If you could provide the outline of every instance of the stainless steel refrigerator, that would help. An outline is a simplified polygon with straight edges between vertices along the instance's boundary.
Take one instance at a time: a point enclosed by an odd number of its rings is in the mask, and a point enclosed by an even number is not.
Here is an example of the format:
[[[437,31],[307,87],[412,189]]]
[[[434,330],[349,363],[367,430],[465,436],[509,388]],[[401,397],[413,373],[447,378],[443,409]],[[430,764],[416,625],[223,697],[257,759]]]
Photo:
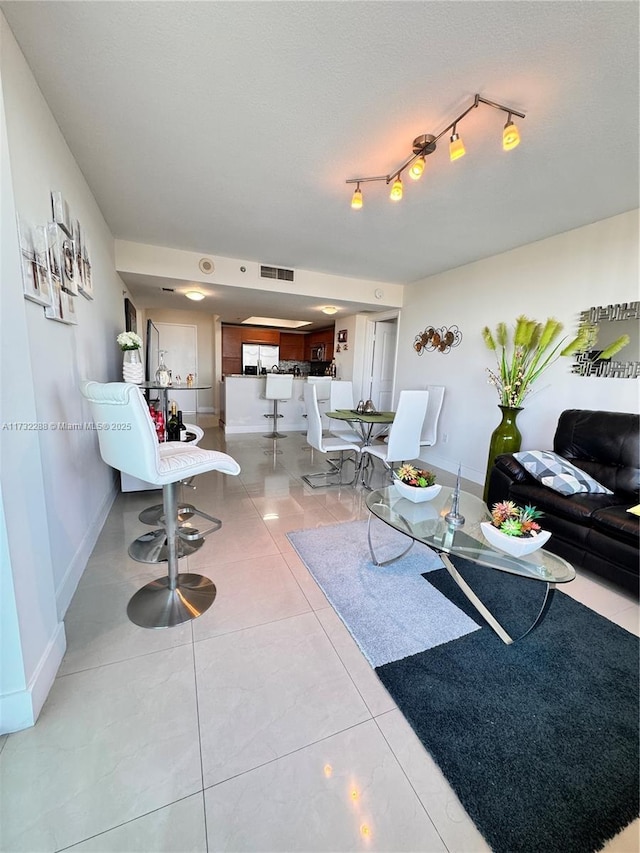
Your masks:
[[[273,366],[278,366],[279,362],[279,346],[275,345],[257,344],[245,344],[242,344],[242,372],[245,373],[247,367],[256,367],[259,374],[264,369],[269,372]]]

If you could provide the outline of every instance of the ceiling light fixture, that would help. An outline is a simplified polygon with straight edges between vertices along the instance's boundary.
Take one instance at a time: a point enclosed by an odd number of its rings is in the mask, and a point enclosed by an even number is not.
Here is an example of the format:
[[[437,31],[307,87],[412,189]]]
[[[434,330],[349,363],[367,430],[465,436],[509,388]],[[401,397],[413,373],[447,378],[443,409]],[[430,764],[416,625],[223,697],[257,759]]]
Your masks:
[[[390,198],[395,201],[402,199],[402,186],[401,173],[407,168],[411,177],[416,180],[421,176],[424,170],[426,157],[435,151],[437,142],[451,130],[450,145],[450,156],[451,162],[465,155],[465,147],[457,131],[457,124],[482,103],[508,114],[508,118],[503,131],[503,150],[511,150],[519,144],[520,140],[519,132],[511,117],[515,116],[524,119],[524,114],[504,105],[488,100],[476,94],[471,105],[436,136],[429,134],[424,134],[413,139],[413,154],[394,171],[387,175],[355,178],[346,180],[347,184],[357,184],[351,202],[352,209],[361,209],[363,205],[363,195],[360,187],[361,183],[380,181],[392,186]]]
[[[338,308],[333,306],[325,306],[320,310],[324,313],[328,315],[333,315],[337,313],[338,312]]]
[[[205,294],[199,291],[192,290],[185,292],[185,296],[191,300],[196,301],[200,301],[205,298]]]

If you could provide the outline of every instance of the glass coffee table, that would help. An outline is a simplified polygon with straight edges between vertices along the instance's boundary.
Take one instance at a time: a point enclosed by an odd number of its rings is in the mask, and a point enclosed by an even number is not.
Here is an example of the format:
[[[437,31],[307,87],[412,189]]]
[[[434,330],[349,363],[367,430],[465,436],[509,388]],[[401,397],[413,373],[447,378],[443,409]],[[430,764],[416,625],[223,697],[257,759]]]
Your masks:
[[[490,519],[489,511],[481,499],[463,491],[459,495],[459,513],[465,520],[461,526],[455,526],[444,519],[452,508],[453,489],[445,486],[433,500],[415,504],[402,496],[391,486],[370,493],[365,500],[370,513],[368,524],[368,538],[371,557],[375,565],[388,565],[406,554],[416,541],[423,543],[439,554],[448,572],[466,597],[506,645],[526,636],[543,620],[552,602],[556,584],[569,582],[575,578],[575,569],[562,558],[540,548],[526,557],[513,557],[490,546],[483,536],[479,523]],[[545,584],[544,597],[539,613],[528,629],[518,637],[512,638],[473,591],[450,560],[450,555],[462,557],[489,568]],[[372,538],[372,521],[374,516],[412,540],[400,554],[382,562],[377,559]]]

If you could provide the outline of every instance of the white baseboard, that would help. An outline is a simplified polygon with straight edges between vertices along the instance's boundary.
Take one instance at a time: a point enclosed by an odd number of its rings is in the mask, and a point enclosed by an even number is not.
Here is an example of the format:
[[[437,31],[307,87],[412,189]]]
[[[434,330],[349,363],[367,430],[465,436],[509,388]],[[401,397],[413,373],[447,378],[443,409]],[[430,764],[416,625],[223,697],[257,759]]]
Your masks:
[[[0,696],[0,735],[21,730],[33,726],[38,717],[55,679],[66,648],[66,637],[63,623],[59,622],[41,658],[27,687],[23,690]]]
[[[63,579],[56,591],[56,603],[58,619],[63,619],[101,531],[114,501],[119,491],[119,475],[107,494],[92,524],[88,526],[86,533],[82,539],[74,557],[67,568]]]

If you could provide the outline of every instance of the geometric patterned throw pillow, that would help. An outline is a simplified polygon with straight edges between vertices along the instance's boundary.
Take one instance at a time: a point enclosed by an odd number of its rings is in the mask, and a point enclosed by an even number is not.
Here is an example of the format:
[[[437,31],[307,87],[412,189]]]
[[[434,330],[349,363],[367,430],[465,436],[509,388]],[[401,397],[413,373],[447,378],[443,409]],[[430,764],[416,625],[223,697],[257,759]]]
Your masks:
[[[536,479],[544,485],[562,494],[569,495],[580,493],[593,493],[614,494],[610,490],[592,478],[588,474],[553,452],[549,451],[525,451],[512,454],[526,470]]]

